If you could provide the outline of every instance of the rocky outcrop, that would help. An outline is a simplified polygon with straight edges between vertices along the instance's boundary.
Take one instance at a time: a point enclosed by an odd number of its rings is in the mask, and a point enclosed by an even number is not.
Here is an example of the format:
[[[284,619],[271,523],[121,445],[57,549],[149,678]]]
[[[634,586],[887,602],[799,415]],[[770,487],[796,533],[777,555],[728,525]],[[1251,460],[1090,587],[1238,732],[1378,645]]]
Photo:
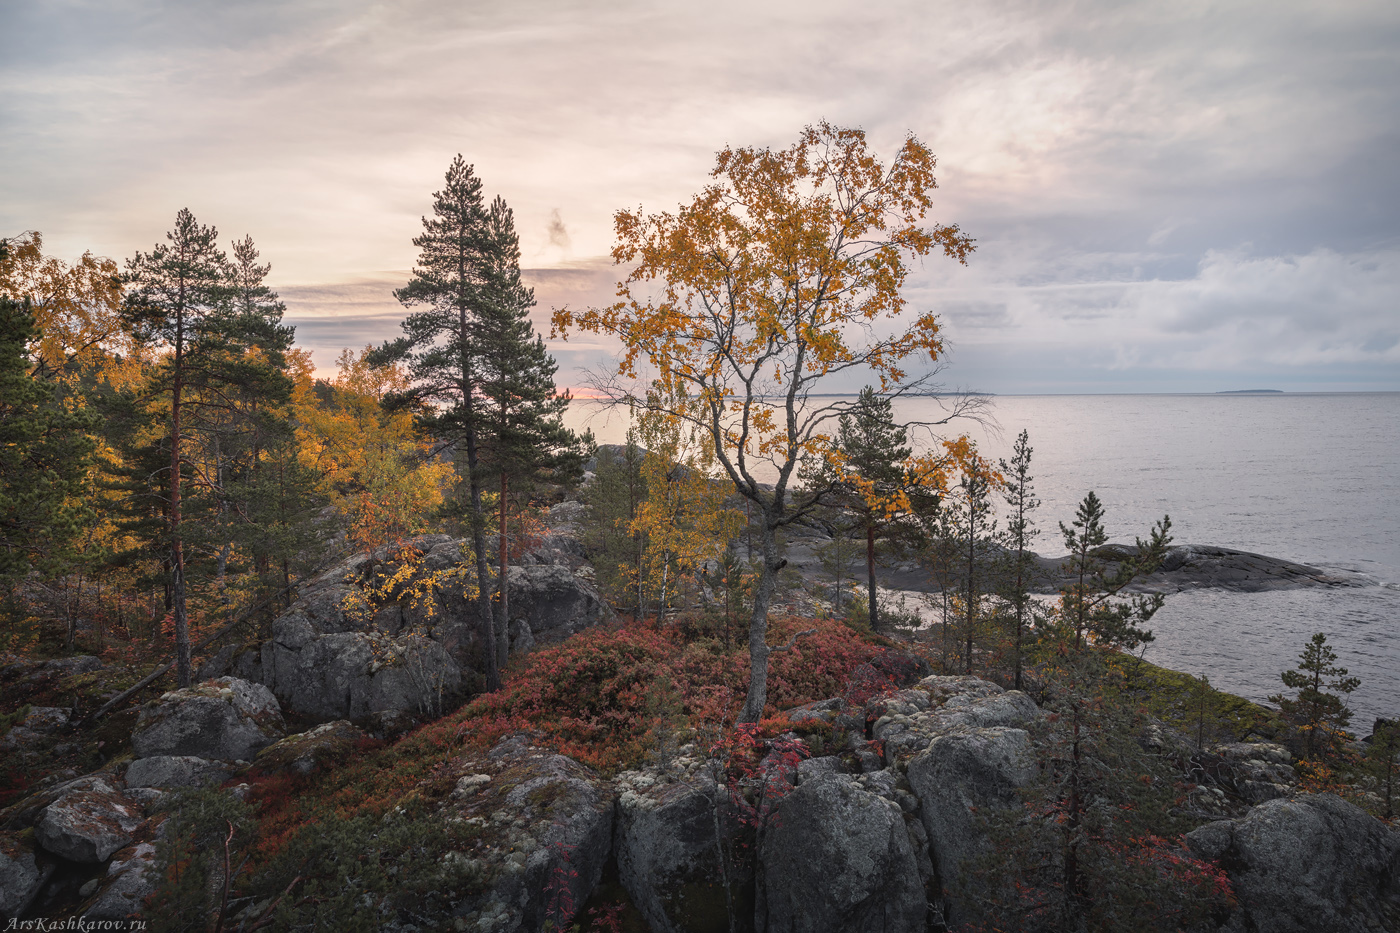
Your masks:
[[[128,788],[171,788],[196,787],[221,783],[229,778],[231,773],[228,763],[192,756],[158,755],[133,761],[128,767],[124,777]]]
[[[120,920],[141,912],[145,901],[155,890],[158,877],[155,846],[149,843],[140,843],[118,852],[108,866],[105,876],[101,879],[96,897],[82,914],[84,920]]]
[[[762,866],[755,925],[760,933],[920,933],[927,928],[928,905],[901,807],[861,787],[853,776],[829,772],[804,782],[781,801],[775,822],[764,837],[760,857]]]
[[[377,632],[321,632],[307,617],[296,614],[280,618],[274,626],[274,636],[262,648],[261,677],[288,709],[321,720],[358,719],[389,710],[403,710],[419,716],[438,715],[454,707],[460,699],[463,685],[462,669],[439,642],[423,636],[400,638]]]
[[[615,793],[610,784],[572,759],[530,745],[528,737],[519,735],[507,738],[485,755],[462,756],[453,763],[461,776],[443,808],[443,819],[458,820],[478,830],[473,847],[456,855],[478,866],[487,881],[484,892],[458,904],[453,913],[461,919],[457,929],[485,933],[511,933],[540,930],[548,919],[563,929],[562,920],[581,907],[598,882],[611,852]]]
[[[51,867],[41,868],[38,864],[34,852],[7,832],[0,835],[0,919],[8,920],[20,916],[37,894],[51,872]]]
[[[324,767],[331,767],[354,751],[357,745],[366,739],[367,735],[348,721],[340,720],[322,724],[306,732],[288,736],[260,752],[255,762],[256,769],[263,773],[289,772],[304,777]]]
[[[1216,782],[1226,787],[1245,802],[1255,804],[1289,795],[1297,780],[1290,753],[1284,746],[1274,743],[1256,742],[1252,743],[1232,743],[1213,746],[1205,763],[1214,766],[1211,770]]]
[[[303,585],[301,598],[272,624],[272,638],[262,644],[256,675],[290,711],[321,720],[360,720],[389,711],[403,711],[421,717],[434,717],[454,709],[478,685],[481,650],[477,609],[460,595],[475,580],[475,569],[462,540],[431,534],[410,541],[420,558],[404,580],[389,582],[400,566],[397,555],[382,549],[374,555],[358,555]],[[598,591],[582,576],[582,550],[561,519],[560,528],[549,533],[508,572],[511,613],[508,628],[511,650],[518,653],[557,640],[614,617]],[[235,665],[242,656],[230,655],[225,664]]]
[[[47,851],[70,861],[89,864],[102,862],[132,841],[132,833],[146,820],[141,803],[125,795],[103,776],[93,775],[71,782],[54,802],[45,807],[34,826],[36,842]]]
[[[1180,545],[1168,548],[1162,568],[1128,588],[1133,592],[1169,594],[1191,589],[1211,588],[1248,593],[1300,588],[1366,585],[1369,581],[1361,575],[1325,570],[1307,565],[1228,548],[1206,545]],[[1039,558],[1043,592],[1056,592],[1067,581],[1063,568],[1066,558]],[[1095,556],[1104,561],[1111,571],[1123,561],[1137,557],[1137,548],[1131,545],[1111,544],[1096,549]]]
[[[1005,691],[996,684],[970,676],[931,676],[923,679],[915,686],[895,693],[884,701],[882,714],[872,727],[872,736],[883,743],[886,760],[890,762],[902,761],[920,753],[937,737],[959,729],[976,729],[1002,726],[1024,728],[1040,714],[1035,703],[1020,691]]]
[[[1029,735],[1025,730],[999,726],[954,732],[935,738],[924,752],[909,761],[907,777],[920,803],[920,815],[928,836],[931,855],[943,893],[949,898],[948,920],[958,923],[969,915],[961,901],[969,879],[966,869],[969,861],[991,850],[984,818],[997,810],[1020,807],[1021,801],[1017,791],[1030,785],[1036,774],[1035,759]]]
[[[259,751],[285,734],[285,725],[277,700],[265,686],[234,678],[225,677],[168,693],[143,707],[132,737],[133,748],[138,757],[169,756],[189,756],[227,761],[251,760]]]
[[[589,583],[580,579],[565,565],[539,564],[528,566],[513,566],[508,569],[510,588],[510,615],[513,624],[524,623],[534,644],[546,644],[560,641],[581,630],[613,619],[613,612],[599,592]]]
[[[1227,870],[1239,904],[1223,929],[1232,933],[1305,933],[1322,930],[1339,933],[1400,929],[1400,833],[1330,793],[1267,801],[1237,820],[1218,821],[1201,827],[1185,836],[1189,849],[1199,857],[1218,862]]]
[[[723,844],[740,835],[723,792],[700,763],[692,759],[683,764],[684,772],[674,780],[659,779],[653,772],[629,772],[620,776],[615,833],[616,856],[620,880],[654,933],[683,933],[727,929],[731,902],[750,910],[753,902],[753,874],[727,858]]]
[[[69,723],[69,715],[65,709],[54,707],[31,707],[23,719],[17,723],[4,735],[0,737],[0,750],[13,751],[31,747],[37,742],[67,727]]]

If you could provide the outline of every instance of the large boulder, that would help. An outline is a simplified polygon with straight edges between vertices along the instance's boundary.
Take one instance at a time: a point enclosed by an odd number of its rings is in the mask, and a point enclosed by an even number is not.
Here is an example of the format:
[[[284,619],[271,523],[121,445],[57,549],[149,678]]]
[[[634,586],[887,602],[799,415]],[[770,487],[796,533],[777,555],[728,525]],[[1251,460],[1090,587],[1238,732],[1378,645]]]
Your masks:
[[[403,711],[419,716],[437,716],[456,707],[476,683],[481,651],[477,610],[462,597],[464,581],[474,580],[475,571],[463,541],[443,535],[429,535],[410,541],[421,557],[411,573],[396,579],[398,554],[382,549],[374,555],[357,555],[306,583],[297,602],[272,624],[272,638],[263,643],[256,668],[259,677],[289,710],[323,721],[366,718],[389,711]],[[511,649],[519,654],[537,644],[554,642],[614,616],[597,589],[570,568],[582,563],[577,541],[562,530],[550,534],[508,571],[511,615],[508,628]]]
[[[1186,843],[1195,855],[1218,862],[1230,876],[1239,905],[1223,929],[1232,933],[1308,933],[1322,930],[1339,933],[1400,929],[1400,833],[1332,794],[1270,800],[1253,808],[1241,819],[1216,821],[1187,834]]]
[[[210,760],[193,756],[159,755],[135,760],[128,766],[124,779],[128,788],[173,788],[196,787],[221,783],[230,777],[230,769],[226,762]]]
[[[345,760],[369,736],[348,721],[339,720],[320,725],[306,732],[288,736],[260,752],[255,763],[256,769],[263,773],[287,772],[304,776],[323,768],[333,767],[338,762]]]
[[[1024,728],[1039,716],[1039,710],[1031,699],[1020,691],[1006,691],[996,684],[971,676],[936,676],[924,677],[914,686],[873,701],[868,708],[870,715],[879,714],[872,728],[873,737],[883,743],[885,758],[890,763],[905,761],[923,752],[935,738],[955,731],[996,727]]]
[[[326,632],[319,629],[306,614],[295,609],[274,622],[272,639],[263,644],[260,671],[263,681],[289,710],[319,720],[357,719],[393,709],[421,715],[439,715],[457,704],[463,689],[462,669],[440,642],[415,634],[397,636],[378,631]]]
[[[515,565],[508,569],[511,622],[527,625],[533,643],[544,644],[560,641],[586,628],[611,620],[615,615],[596,588],[576,575],[566,564]]]
[[[983,819],[996,810],[1018,807],[1021,802],[1018,790],[1031,785],[1037,770],[1030,736],[1025,730],[996,726],[955,732],[935,737],[926,750],[908,763],[907,779],[919,801],[919,812],[929,840],[930,854],[948,904],[946,912],[949,922],[962,922],[970,916],[962,895],[972,879],[965,871],[966,862],[991,851]]]
[[[52,871],[52,867],[41,868],[32,849],[19,841],[12,834],[4,833],[0,835],[0,919],[7,920],[16,918],[22,914],[36,895]]]
[[[68,783],[58,798],[42,811],[34,827],[36,840],[44,850],[70,861],[89,864],[102,862],[132,841],[132,834],[146,821],[141,803],[120,791],[102,775],[94,775]]]
[[[487,754],[462,755],[451,764],[461,776],[443,806],[442,818],[460,821],[477,830],[471,848],[450,857],[469,860],[484,878],[484,891],[456,904],[457,929],[477,933],[533,933],[551,919],[557,929],[567,928],[565,920],[582,907],[600,879],[611,852],[615,793],[609,783],[572,759],[531,745],[527,737],[518,735],[503,740]]]
[[[850,775],[828,772],[815,775],[786,796],[778,808],[777,819],[764,836],[760,856],[762,867],[755,918],[759,933],[921,933],[928,928],[928,902],[919,878],[918,863],[900,805],[865,789]]]
[[[133,750],[139,758],[158,756],[187,756],[228,761],[251,760],[259,751],[285,734],[285,724],[276,698],[265,686],[236,678],[224,677],[168,693],[143,707],[132,735]]]
[[[727,862],[722,847],[738,830],[725,793],[705,770],[690,767],[676,781],[660,780],[650,772],[631,772],[621,775],[617,785],[623,789],[618,799],[615,832],[616,858],[621,882],[654,933],[704,933],[727,930],[730,900],[740,912],[753,904],[752,871],[740,874],[740,866]],[[731,891],[723,889],[727,879]]]
[[[83,919],[88,921],[107,920],[121,920],[141,911],[145,901],[155,890],[158,879],[155,846],[149,843],[140,843],[118,852],[108,866],[105,876],[101,879],[98,893],[91,904],[83,913]]]

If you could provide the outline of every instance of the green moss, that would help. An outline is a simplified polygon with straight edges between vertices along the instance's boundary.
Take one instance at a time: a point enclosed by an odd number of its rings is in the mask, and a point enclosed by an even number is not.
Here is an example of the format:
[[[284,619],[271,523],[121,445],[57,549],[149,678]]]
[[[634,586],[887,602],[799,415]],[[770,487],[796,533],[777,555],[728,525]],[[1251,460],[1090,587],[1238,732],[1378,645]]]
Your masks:
[[[1286,727],[1277,712],[1241,697],[1216,689],[1197,677],[1160,667],[1130,655],[1119,654],[1110,658],[1110,664],[1120,675],[1115,692],[1122,697],[1140,703],[1149,714],[1194,738],[1199,736],[1206,742],[1278,741],[1286,734]]]
[[[527,798],[532,807],[541,810],[549,809],[564,796],[568,789],[567,782],[560,780],[554,780],[541,785],[528,793]]]

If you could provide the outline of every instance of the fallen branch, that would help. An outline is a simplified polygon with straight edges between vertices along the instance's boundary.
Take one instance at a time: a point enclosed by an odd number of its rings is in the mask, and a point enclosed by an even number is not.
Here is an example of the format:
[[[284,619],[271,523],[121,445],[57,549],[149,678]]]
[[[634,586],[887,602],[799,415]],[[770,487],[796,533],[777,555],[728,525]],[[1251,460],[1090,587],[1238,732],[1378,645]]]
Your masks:
[[[81,723],[85,726],[99,719],[120,704],[171,670],[177,662],[173,659],[157,668],[133,686],[114,697]],[[295,585],[281,590],[260,603],[246,610],[237,617],[231,620],[215,632],[191,648],[192,653],[206,648],[248,619],[252,614],[272,605],[283,596],[293,590]]]
[[[773,647],[769,649],[770,653],[783,653],[792,650],[799,638],[816,633],[817,628],[811,628],[796,633],[785,645],[778,647]]]

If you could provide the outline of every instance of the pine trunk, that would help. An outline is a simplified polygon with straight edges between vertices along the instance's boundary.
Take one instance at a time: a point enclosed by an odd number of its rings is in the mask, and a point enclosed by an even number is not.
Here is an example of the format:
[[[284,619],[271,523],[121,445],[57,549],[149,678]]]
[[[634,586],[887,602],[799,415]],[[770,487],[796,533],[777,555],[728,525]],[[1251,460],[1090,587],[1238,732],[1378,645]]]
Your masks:
[[[183,309],[177,313],[173,387],[172,392],[170,507],[171,551],[171,603],[175,628],[177,685],[182,688],[191,686],[191,649],[186,604],[186,592],[180,523],[181,515],[180,451],[181,447],[181,400],[183,376]]]
[[[507,525],[507,510],[508,480],[506,472],[502,469],[500,479],[498,558],[499,562],[499,594],[500,628],[504,629],[505,644],[498,646],[498,666],[503,666],[509,652],[509,594],[508,571],[509,563]]]
[[[872,630],[877,629],[879,624],[877,602],[877,594],[875,556],[875,534],[873,522],[868,520],[866,529],[867,533],[867,546],[866,551],[868,582],[868,597],[869,623]]]

